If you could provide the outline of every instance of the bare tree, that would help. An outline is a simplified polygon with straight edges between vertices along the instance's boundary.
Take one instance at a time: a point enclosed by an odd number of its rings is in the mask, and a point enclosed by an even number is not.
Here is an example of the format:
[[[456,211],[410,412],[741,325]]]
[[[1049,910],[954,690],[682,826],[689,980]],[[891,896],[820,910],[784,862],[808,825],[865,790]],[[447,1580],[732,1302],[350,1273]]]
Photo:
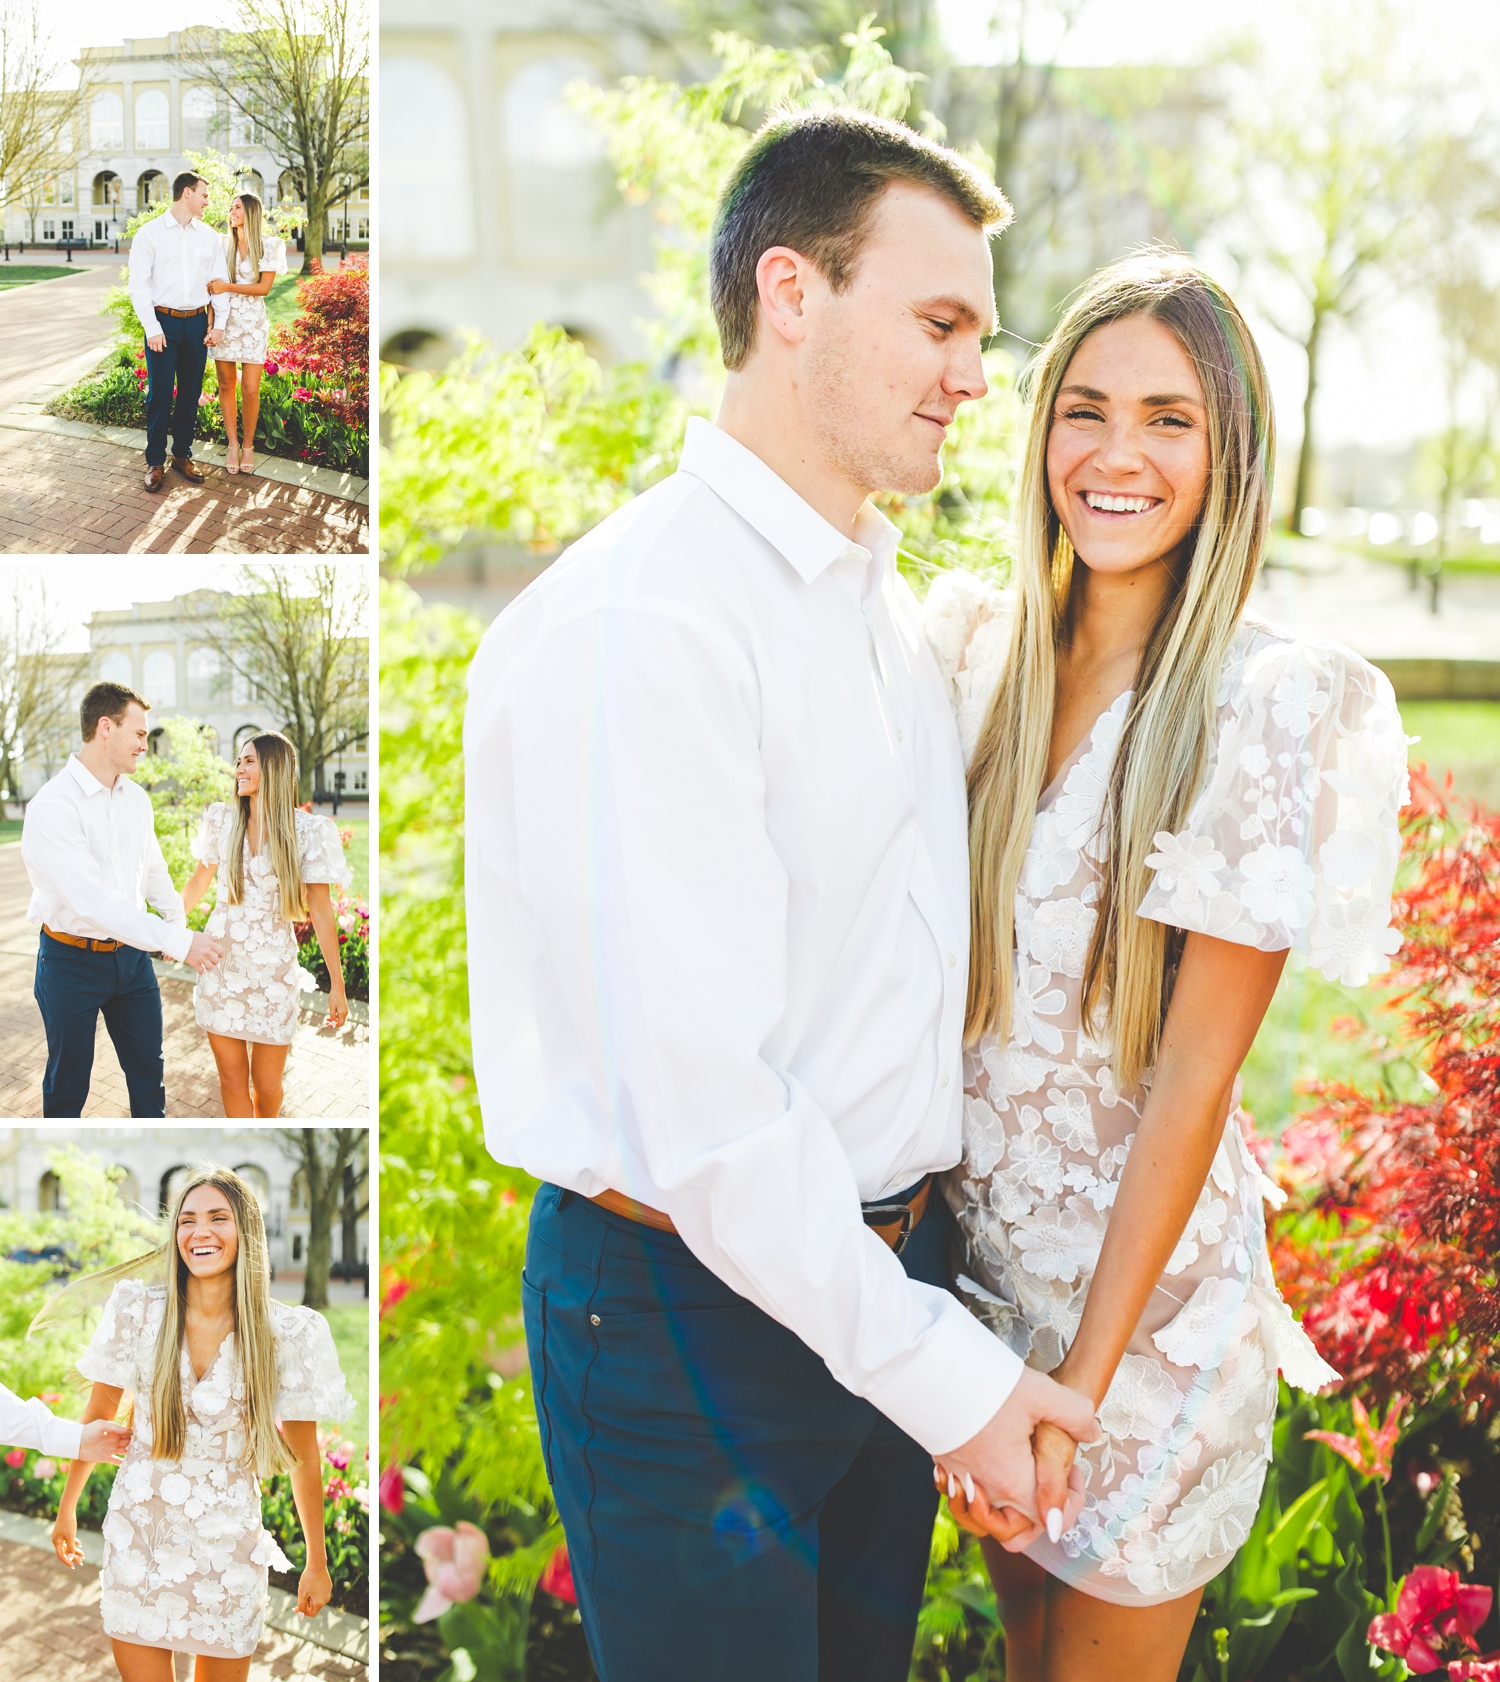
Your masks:
[[[360,1161],[367,1146],[367,1131],[362,1128],[305,1127],[275,1130],[284,1154],[297,1164],[306,1184],[309,1212],[309,1235],[305,1272],[303,1305],[321,1311],[327,1310],[332,1232],[345,1195],[345,1171]]]
[[[24,194],[27,183],[39,182],[50,166],[58,167],[62,151],[72,152],[72,135],[66,148],[61,145],[65,129],[73,128],[81,108],[81,91],[61,92],[48,86],[62,68],[62,57],[52,43],[41,0],[0,0],[0,211],[5,207],[7,190]]]
[[[51,607],[45,584],[37,570],[9,572],[6,593],[0,596],[0,787],[13,801],[20,801],[19,767],[27,756],[47,767],[66,756],[65,738],[70,735],[71,691],[85,671],[86,656],[61,652],[62,634]]]
[[[334,755],[363,739],[368,733],[368,643],[362,629],[368,593],[360,569],[325,563],[303,566],[245,567],[237,590],[205,600],[199,617],[204,637],[216,647],[224,667],[239,674],[275,713],[277,722],[295,744],[300,762],[299,799],[309,799],[320,785],[322,768]]]
[[[362,185],[369,180],[369,32],[365,0],[236,0],[236,27],[201,47],[196,58],[202,74],[219,88],[231,107],[252,124],[282,167],[295,175],[306,204],[305,259],[310,270],[321,266],[326,217],[346,173]]]

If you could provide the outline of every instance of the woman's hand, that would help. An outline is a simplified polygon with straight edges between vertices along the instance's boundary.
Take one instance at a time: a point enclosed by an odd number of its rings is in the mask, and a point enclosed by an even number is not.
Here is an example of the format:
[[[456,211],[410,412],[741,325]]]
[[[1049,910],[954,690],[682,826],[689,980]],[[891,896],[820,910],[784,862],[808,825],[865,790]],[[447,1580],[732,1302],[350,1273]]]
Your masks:
[[[346,990],[341,981],[331,986],[329,1010],[324,1020],[324,1026],[336,1030],[341,1028],[347,1020],[349,1014]]]
[[[221,293],[229,290],[229,284],[226,282],[217,278],[212,278],[207,285],[207,290],[211,295]]]
[[[75,1512],[68,1508],[60,1508],[52,1529],[51,1538],[55,1553],[61,1562],[71,1569],[82,1563],[84,1559],[83,1549],[77,1538]]]
[[[332,1591],[331,1577],[325,1565],[309,1564],[300,1575],[296,1609],[302,1616],[313,1617],[329,1603]]]

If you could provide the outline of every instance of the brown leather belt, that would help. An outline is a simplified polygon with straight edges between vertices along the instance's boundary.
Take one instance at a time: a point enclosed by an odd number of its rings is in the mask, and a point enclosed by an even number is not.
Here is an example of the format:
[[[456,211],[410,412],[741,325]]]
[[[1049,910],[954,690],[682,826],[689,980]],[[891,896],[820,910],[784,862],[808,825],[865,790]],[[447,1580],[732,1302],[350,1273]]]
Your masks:
[[[42,931],[52,939],[72,947],[99,952],[114,952],[127,943],[115,940],[97,940],[53,930],[43,922]]]
[[[863,1206],[865,1224],[899,1255],[925,1213],[932,1184],[930,1176],[908,1203],[881,1203]],[[589,1199],[606,1210],[659,1231],[675,1234],[677,1229],[669,1216],[619,1192],[607,1190]]]
[[[190,319],[205,312],[210,307],[206,304],[192,310],[181,310],[158,305],[153,306],[154,313],[184,319]]]

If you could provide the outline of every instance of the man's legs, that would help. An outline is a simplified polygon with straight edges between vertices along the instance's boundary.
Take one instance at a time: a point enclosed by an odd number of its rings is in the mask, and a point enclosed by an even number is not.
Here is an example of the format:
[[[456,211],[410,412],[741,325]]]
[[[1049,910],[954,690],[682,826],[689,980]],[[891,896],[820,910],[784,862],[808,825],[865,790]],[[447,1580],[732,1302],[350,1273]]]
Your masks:
[[[165,465],[168,425],[173,406],[173,390],[177,367],[177,340],[172,330],[175,324],[175,318],[163,315],[158,318],[164,341],[164,348],[159,352],[145,346],[147,373],[146,419],[147,441],[145,456],[149,466]]]
[[[98,1012],[112,984],[112,971],[106,971],[107,956],[73,948],[40,933],[34,995],[43,1019],[49,1052],[43,1082],[43,1116],[49,1118],[80,1117],[89,1093]]]
[[[160,1118],[165,1116],[164,1064],[162,1045],[163,1027],[159,988],[148,954],[135,948],[122,946],[114,955],[114,993],[102,1006],[105,1023],[126,1079],[132,1118]]]
[[[178,338],[176,378],[177,383],[176,396],[172,412],[172,454],[174,459],[187,459],[191,457],[208,349],[204,337],[208,330],[209,316],[207,311],[194,317],[175,319],[174,324],[180,331]]]

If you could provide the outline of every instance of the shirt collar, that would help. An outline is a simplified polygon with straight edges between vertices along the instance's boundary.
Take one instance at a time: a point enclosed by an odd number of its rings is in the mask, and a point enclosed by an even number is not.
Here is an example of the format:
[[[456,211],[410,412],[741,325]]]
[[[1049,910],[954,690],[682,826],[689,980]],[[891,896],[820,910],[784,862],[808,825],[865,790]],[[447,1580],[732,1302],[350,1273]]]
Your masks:
[[[118,789],[123,779],[117,778],[113,788],[108,788],[84,765],[76,754],[71,754],[68,759],[66,768],[79,788],[89,797],[99,794],[110,795]]]
[[[836,561],[851,551],[874,557],[883,576],[893,564],[899,537],[898,529],[867,501],[856,518],[853,540],[824,519],[759,457],[720,428],[700,417],[689,418],[678,470],[699,478],[787,560],[804,582],[812,583]]]

